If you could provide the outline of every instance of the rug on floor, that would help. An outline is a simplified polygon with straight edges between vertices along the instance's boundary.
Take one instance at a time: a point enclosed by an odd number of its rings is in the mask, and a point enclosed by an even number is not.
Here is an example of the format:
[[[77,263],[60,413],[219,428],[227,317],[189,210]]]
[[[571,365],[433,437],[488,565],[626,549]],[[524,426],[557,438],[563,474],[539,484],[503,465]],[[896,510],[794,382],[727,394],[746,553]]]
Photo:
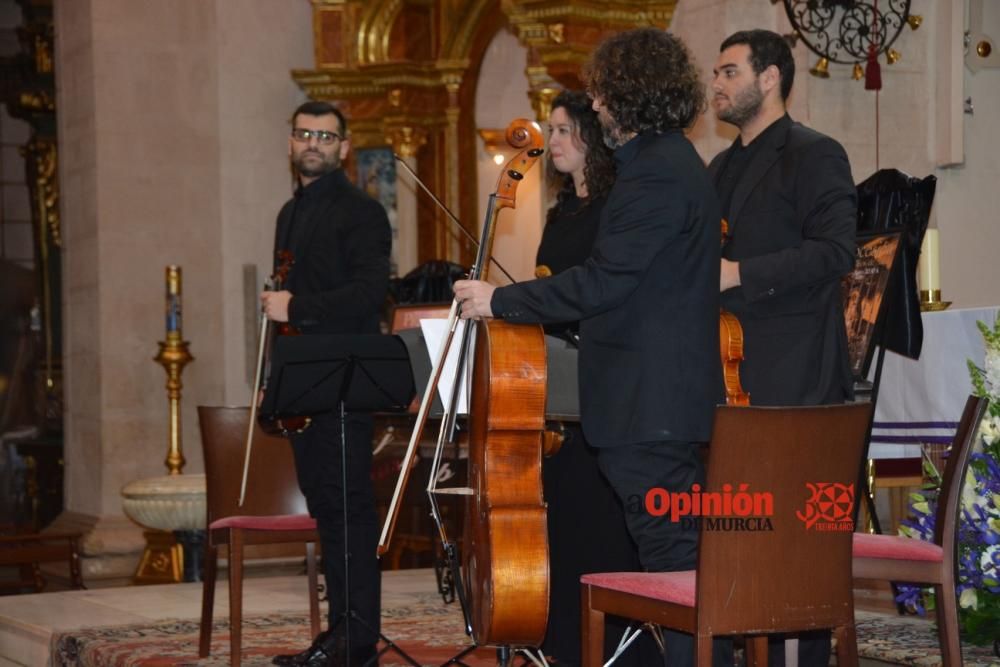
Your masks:
[[[229,627],[227,618],[214,621],[210,657],[201,659],[197,655],[199,626],[196,620],[163,621],[147,624],[73,630],[54,634],[51,641],[51,665],[61,667],[222,667],[229,664]],[[469,645],[458,605],[444,605],[437,594],[414,594],[411,604],[382,610],[382,632],[422,665],[440,665]],[[924,619],[857,611],[857,628],[859,655],[866,658],[915,667],[933,667],[942,664],[934,624]],[[255,615],[244,618],[243,631],[242,664],[255,667],[269,665],[272,656],[302,649],[310,640],[308,616],[303,613],[277,613],[269,615]],[[1000,661],[989,648],[962,644],[965,667],[999,667]],[[497,663],[493,649],[481,648],[462,659],[470,667],[491,667]],[[403,667],[408,663],[391,651],[380,658],[380,667]]]
[[[181,619],[138,625],[81,629],[54,633],[51,642],[51,664],[58,667],[221,667],[229,664],[229,622],[225,618],[214,621],[210,657],[198,658],[199,624],[197,620]],[[470,644],[464,632],[461,612],[457,604],[445,605],[437,594],[413,594],[413,604],[382,610],[382,632],[422,665],[440,665]],[[248,666],[270,665],[274,655],[299,651],[311,642],[308,616],[304,613],[277,613],[244,617],[241,664]],[[480,648],[462,660],[471,667],[495,666],[495,650]],[[380,658],[381,667],[404,667],[408,663],[397,654],[390,652]]]
[[[858,641],[859,656],[890,663],[918,667],[933,667],[941,665],[941,657],[935,624],[926,619],[910,616],[900,616],[856,611],[856,629]],[[974,646],[963,642],[962,647],[964,667],[1000,667],[1000,658],[994,654],[991,647]]]

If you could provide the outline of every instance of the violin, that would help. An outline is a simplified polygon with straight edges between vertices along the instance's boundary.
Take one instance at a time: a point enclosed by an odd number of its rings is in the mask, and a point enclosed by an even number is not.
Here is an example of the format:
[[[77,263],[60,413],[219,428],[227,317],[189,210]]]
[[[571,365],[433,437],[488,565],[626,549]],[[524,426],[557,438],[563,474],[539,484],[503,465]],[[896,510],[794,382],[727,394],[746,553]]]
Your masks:
[[[311,421],[308,416],[297,416],[278,418],[272,415],[264,416],[258,414],[259,397],[266,388],[270,370],[270,353],[275,335],[296,335],[301,333],[288,323],[273,323],[262,312],[258,343],[258,349],[252,395],[250,403],[251,411],[246,438],[244,464],[238,506],[242,507],[245,497],[255,423],[259,424],[266,433],[285,437],[293,433],[300,433],[308,427]],[[267,282],[267,290],[280,290],[286,281],[294,261],[293,253],[287,250],[281,250],[276,253],[278,265],[274,273]]]
[[[740,364],[744,361],[744,337],[742,327],[737,317],[724,309],[720,309],[720,352],[723,370],[727,405],[742,406],[750,406],[750,396],[742,388],[739,375]],[[728,222],[724,217],[721,221],[723,244],[725,244],[728,234]]]
[[[311,418],[307,416],[293,416],[279,417],[272,415],[263,415],[257,414],[257,420],[263,431],[268,434],[284,437],[302,432],[311,424]],[[270,365],[269,354],[273,346],[274,337],[280,335],[298,335],[302,333],[288,322],[272,322],[265,317],[263,325],[265,329],[264,364],[265,371],[260,389],[266,390],[270,372]],[[271,291],[278,291],[282,290],[287,280],[291,268],[294,264],[294,254],[286,249],[277,251],[278,266],[271,278]]]

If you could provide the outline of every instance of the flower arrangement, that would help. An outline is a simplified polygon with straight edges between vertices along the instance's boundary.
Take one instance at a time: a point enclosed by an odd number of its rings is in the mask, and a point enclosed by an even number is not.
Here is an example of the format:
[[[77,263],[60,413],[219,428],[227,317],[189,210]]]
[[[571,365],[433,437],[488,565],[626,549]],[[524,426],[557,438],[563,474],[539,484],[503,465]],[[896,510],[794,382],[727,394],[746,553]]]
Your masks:
[[[972,454],[963,492],[961,513],[958,531],[959,555],[957,589],[961,629],[964,639],[978,645],[994,644],[994,651],[1000,651],[1000,314],[991,328],[981,321],[977,325],[984,338],[986,351],[984,368],[979,368],[971,359],[967,362],[975,395],[989,399],[988,413],[979,425],[981,451]],[[903,522],[900,533],[911,538],[933,540],[937,496],[942,476],[927,459],[923,466],[930,482],[923,492],[911,494],[912,519]],[[934,604],[932,593],[911,585],[901,585],[897,601],[921,615]]]

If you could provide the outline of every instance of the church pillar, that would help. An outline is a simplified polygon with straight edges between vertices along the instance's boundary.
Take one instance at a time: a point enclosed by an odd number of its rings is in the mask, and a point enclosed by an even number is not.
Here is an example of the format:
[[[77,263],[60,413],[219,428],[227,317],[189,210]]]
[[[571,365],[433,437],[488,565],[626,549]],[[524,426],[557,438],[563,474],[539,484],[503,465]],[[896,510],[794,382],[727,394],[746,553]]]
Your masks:
[[[60,203],[63,224],[66,510],[53,529],[83,531],[84,580],[131,578],[144,543],[140,528],[124,517],[120,490],[130,481],[162,474],[169,430],[164,370],[152,360],[164,335],[164,266],[175,263],[183,268],[183,334],[195,359],[184,371],[181,419],[186,475],[204,470],[196,414],[197,404],[246,404],[249,399],[244,336],[243,266],[250,262],[269,272],[275,213],[290,193],[287,159],[288,116],[301,97],[288,77],[288,70],[309,60],[309,8],[301,3],[274,3],[269,0],[179,0],[169,3],[136,3],[132,0],[55,0]]]

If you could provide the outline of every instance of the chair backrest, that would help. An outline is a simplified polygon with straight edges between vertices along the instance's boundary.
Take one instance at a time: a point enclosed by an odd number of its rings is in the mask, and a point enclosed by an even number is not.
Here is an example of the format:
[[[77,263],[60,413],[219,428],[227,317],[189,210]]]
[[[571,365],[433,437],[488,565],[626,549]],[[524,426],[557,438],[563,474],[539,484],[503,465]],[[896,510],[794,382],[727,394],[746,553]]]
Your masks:
[[[424,304],[412,304],[396,305],[393,309],[390,330],[394,334],[402,330],[420,327],[420,319],[447,319],[451,303],[426,303]]]
[[[988,408],[988,399],[969,395],[950,450],[942,477],[942,481],[935,520],[935,543],[942,546],[946,555],[955,555],[955,550],[963,484],[974,447],[981,438],[979,427]]]
[[[718,634],[793,631],[837,627],[853,620],[852,567],[853,500],[861,494],[857,481],[872,405],[865,403],[816,407],[717,407],[708,463],[707,482],[700,501],[702,515],[721,514],[727,518],[702,518],[698,568],[697,609],[699,630]]]
[[[307,513],[306,502],[298,487],[292,450],[286,439],[266,434],[256,424],[249,469],[245,502],[241,508],[238,504],[245,454],[245,444],[250,410],[246,407],[220,407],[198,406],[198,411],[206,475],[208,524],[228,516],[259,516],[301,514]]]

